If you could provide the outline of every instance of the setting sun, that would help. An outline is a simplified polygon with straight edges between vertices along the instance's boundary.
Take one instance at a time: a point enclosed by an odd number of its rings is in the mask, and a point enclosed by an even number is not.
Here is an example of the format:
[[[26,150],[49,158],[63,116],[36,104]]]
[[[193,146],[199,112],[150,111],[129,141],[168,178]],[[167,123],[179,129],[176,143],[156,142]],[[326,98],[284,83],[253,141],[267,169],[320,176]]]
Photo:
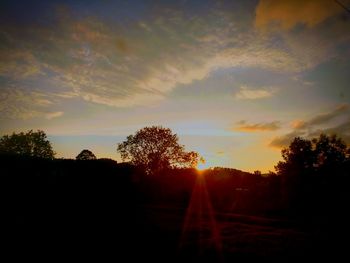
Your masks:
[[[203,164],[198,164],[197,169],[197,170],[202,171],[207,169],[211,167],[209,166],[205,163]]]

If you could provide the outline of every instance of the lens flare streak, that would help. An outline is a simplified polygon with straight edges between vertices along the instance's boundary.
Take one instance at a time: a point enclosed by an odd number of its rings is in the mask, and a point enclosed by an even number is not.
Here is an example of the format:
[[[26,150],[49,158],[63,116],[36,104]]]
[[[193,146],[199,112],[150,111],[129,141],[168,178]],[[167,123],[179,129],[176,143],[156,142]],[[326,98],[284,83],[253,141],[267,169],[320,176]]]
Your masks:
[[[185,253],[189,249],[196,248],[192,251],[197,251],[197,256],[205,256],[209,253],[214,253],[214,255],[219,262],[223,262],[222,245],[221,237],[210,198],[207,188],[204,174],[198,174],[192,193],[189,205],[187,209],[180,239],[179,246],[179,254]]]

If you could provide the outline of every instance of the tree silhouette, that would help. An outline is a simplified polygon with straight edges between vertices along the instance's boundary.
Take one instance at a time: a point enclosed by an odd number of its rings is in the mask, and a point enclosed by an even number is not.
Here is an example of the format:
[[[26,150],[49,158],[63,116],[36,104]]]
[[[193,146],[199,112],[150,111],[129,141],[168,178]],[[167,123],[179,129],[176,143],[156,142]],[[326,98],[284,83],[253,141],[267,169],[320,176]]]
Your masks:
[[[298,137],[296,137],[291,143],[289,147],[282,149],[281,153],[284,161],[280,161],[275,167],[278,174],[282,175],[294,173],[292,174],[298,174],[309,171],[313,168],[315,161],[315,155],[313,150],[312,141]]]
[[[320,193],[330,193],[338,190],[342,188],[342,183],[347,177],[349,161],[348,154],[349,150],[344,142],[335,135],[330,136],[322,134],[317,138],[310,140],[298,137],[293,140],[288,148],[282,149],[282,156],[284,160],[279,162],[275,167],[277,174],[281,176],[282,180],[282,191],[284,195],[284,201],[293,206],[303,206],[307,209],[307,200],[317,200],[316,195],[320,201],[325,196]]]
[[[194,167],[197,165],[199,157],[198,153],[192,151],[190,152],[185,152],[184,147],[178,143],[178,136],[172,132],[169,128],[164,128],[160,126],[154,126],[150,127],[146,127],[137,131],[135,135],[129,135],[126,141],[118,144],[117,151],[120,153],[123,160],[130,159],[132,164],[139,166],[145,169],[147,173],[156,173],[167,168],[182,167]]]
[[[284,161],[280,161],[275,167],[277,174],[282,177],[282,201],[286,206],[290,208],[298,206],[301,202],[305,193],[305,185],[308,185],[308,180],[313,173],[314,169],[315,159],[316,161],[315,154],[313,148],[312,141],[298,137],[296,137],[291,143],[288,148],[286,148],[281,151],[282,157]]]
[[[5,135],[1,137],[0,142],[0,153],[8,155],[18,155],[30,157],[42,158],[49,159],[53,159],[55,154],[52,148],[51,144],[47,139],[45,132],[41,130],[35,131],[31,130],[27,132],[14,133],[11,135]]]
[[[259,170],[256,170],[252,173],[257,176],[261,176],[262,174],[263,173]]]
[[[83,150],[76,156],[76,160],[96,160],[96,156],[89,150],[85,149]]]
[[[315,153],[317,162],[316,166],[318,169],[327,173],[337,170],[339,168],[341,168],[346,161],[347,157],[347,147],[345,143],[342,139],[337,137],[336,135],[330,136],[324,135],[326,134],[321,134],[318,139],[313,139],[315,149]]]
[[[283,175],[294,173],[295,174],[317,172],[324,170],[328,172],[341,167],[346,163],[348,156],[349,149],[343,140],[335,135],[329,136],[322,133],[319,137],[309,140],[297,137],[292,141],[289,147],[282,150],[282,156],[284,160],[279,162],[275,167],[278,174]]]

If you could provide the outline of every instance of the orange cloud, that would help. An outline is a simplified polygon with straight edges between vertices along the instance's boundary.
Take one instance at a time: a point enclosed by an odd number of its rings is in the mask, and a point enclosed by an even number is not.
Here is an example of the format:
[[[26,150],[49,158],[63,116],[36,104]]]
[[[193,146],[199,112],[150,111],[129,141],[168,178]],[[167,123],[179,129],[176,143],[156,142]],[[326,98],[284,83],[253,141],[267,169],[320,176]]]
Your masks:
[[[280,129],[280,123],[279,121],[275,121],[268,123],[263,123],[249,124],[245,121],[240,121],[238,127],[235,127],[235,131],[236,130],[247,132],[266,131],[272,131]]]
[[[296,120],[291,123],[291,127],[295,129],[300,129],[305,128],[306,124],[306,122],[301,120]]]
[[[260,0],[260,1],[256,9],[256,15],[255,26],[261,29],[266,29],[273,25],[286,30],[290,29],[299,23],[305,24],[306,26],[310,28],[339,13],[344,11],[335,1],[329,0],[306,0],[302,1],[288,0]]]

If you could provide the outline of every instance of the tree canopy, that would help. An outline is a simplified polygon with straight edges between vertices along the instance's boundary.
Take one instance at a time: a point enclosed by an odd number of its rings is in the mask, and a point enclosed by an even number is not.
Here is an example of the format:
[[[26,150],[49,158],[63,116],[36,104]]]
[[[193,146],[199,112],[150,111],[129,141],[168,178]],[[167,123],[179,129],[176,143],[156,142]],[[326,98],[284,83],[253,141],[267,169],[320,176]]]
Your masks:
[[[346,187],[349,181],[349,170],[350,160],[349,155],[350,151],[344,141],[335,135],[330,136],[322,134],[318,137],[310,140],[298,137],[293,139],[289,147],[282,150],[283,161],[280,161],[275,167],[277,174],[281,176],[281,183],[282,203],[293,210],[301,209],[308,212],[311,207],[314,209],[325,209],[326,204],[332,204],[331,199],[336,203],[342,204],[341,200],[336,197],[342,195],[347,196],[348,189]]]
[[[83,150],[76,156],[76,160],[96,160],[96,156],[89,150],[85,149]]]
[[[8,155],[18,155],[30,157],[42,158],[49,159],[53,159],[55,154],[49,141],[44,131],[38,130],[35,132],[31,130],[27,132],[14,133],[11,135],[5,135],[0,138],[0,153]]]
[[[126,141],[118,144],[117,150],[121,155],[123,161],[130,160],[132,164],[142,167],[149,173],[154,173],[168,168],[181,167],[194,167],[198,164],[199,157],[198,153],[192,151],[190,152],[186,152],[184,146],[178,143],[178,136],[172,132],[169,128],[164,128],[161,126],[153,126],[151,127],[146,127],[137,131],[134,135],[128,135]]]
[[[322,134],[318,137],[311,140],[305,139],[298,137],[294,138],[289,147],[282,150],[282,156],[284,160],[279,162],[275,167],[278,174],[284,175],[289,174],[311,174],[317,172],[329,172],[337,170],[343,167],[343,166],[348,159],[348,154],[349,150],[343,140],[334,135],[330,136]]]
[[[315,160],[315,155],[313,150],[312,141],[298,137],[295,137],[291,143],[288,148],[282,149],[281,153],[284,161],[280,161],[275,167],[278,174],[289,174],[294,173],[298,174],[304,172],[314,168],[313,167]]]

